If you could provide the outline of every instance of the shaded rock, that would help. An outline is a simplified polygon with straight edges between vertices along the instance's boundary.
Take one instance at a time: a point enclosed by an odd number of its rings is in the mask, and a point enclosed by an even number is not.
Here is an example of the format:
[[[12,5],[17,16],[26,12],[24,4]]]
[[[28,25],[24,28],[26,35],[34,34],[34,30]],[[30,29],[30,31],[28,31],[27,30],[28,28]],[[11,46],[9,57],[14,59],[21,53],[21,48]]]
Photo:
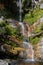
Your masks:
[[[1,46],[4,48],[2,49],[4,53],[5,52],[8,54],[16,55],[20,53],[22,51],[24,51],[24,48],[18,47],[14,47],[10,45],[5,44]]]

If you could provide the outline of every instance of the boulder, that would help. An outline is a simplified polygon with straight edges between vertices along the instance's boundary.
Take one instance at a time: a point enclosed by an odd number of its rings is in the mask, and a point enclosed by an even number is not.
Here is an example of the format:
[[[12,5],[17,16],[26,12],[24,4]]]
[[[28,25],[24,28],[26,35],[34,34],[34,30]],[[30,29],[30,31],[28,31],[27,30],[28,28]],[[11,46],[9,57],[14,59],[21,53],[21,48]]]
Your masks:
[[[37,45],[34,46],[35,58],[37,60],[42,60],[43,58],[43,37],[42,37]]]
[[[10,45],[5,44],[1,46],[3,47],[2,51],[10,54],[16,55],[22,51],[26,50],[25,49],[21,47],[14,47]]]

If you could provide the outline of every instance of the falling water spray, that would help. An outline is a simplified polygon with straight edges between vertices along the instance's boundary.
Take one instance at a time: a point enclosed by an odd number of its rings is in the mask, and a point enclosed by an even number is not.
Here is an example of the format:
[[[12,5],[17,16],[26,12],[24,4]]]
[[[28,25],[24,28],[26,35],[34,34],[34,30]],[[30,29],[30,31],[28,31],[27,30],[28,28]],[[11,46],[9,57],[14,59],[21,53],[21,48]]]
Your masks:
[[[22,21],[22,0],[19,0],[19,17],[20,15],[19,20],[21,23]]]
[[[25,48],[25,52],[27,56],[29,56],[27,55],[31,53],[31,57],[32,56],[29,60],[29,57],[27,57],[26,61],[34,61],[34,51],[32,46],[29,41],[27,42],[26,40],[28,39],[24,39],[23,42],[23,47]],[[19,22],[20,20],[19,24],[21,25],[23,36],[25,35],[25,30],[24,25],[22,21],[22,0],[19,0]],[[28,31],[28,33],[29,33],[29,32]]]

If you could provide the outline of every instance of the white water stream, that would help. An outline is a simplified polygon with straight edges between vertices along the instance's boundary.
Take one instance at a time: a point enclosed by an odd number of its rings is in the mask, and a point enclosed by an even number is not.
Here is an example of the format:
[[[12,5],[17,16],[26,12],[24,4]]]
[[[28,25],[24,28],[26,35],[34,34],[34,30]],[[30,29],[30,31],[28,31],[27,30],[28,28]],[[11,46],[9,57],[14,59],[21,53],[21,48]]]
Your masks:
[[[25,53],[27,58],[26,61],[34,61],[34,51],[32,46],[28,40],[26,39],[24,39],[23,42],[23,46],[25,49]],[[23,37],[25,34],[24,29],[25,31],[24,24],[21,22],[18,23],[21,25]]]
[[[23,46],[25,48],[25,53],[27,58],[26,61],[34,61],[34,51],[32,45],[27,41],[26,40],[23,40]],[[19,20],[20,21],[19,24],[20,24],[22,31],[23,37],[25,35],[25,32],[24,32],[25,30],[24,24],[22,23],[22,14],[21,11],[22,11],[22,0],[19,0],[19,3],[20,4],[19,7],[20,7],[19,13],[20,13],[20,19]],[[29,58],[31,56],[31,58]],[[28,32],[29,33],[29,31]],[[29,56],[29,55],[31,55]]]

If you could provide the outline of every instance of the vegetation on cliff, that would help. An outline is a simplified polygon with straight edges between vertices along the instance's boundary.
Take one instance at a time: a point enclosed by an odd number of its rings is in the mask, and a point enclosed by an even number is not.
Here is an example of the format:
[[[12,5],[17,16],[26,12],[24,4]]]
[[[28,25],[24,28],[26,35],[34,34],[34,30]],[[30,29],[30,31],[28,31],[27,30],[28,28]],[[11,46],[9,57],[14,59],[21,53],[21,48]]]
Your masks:
[[[18,52],[19,49],[19,51],[23,50],[22,45],[23,37],[20,33],[20,31],[16,28],[12,28],[7,21],[5,21],[5,20],[1,22],[0,25],[0,41],[1,45],[7,44],[6,47],[7,45],[6,51],[8,49],[9,51],[10,52],[11,49],[13,49],[13,51],[11,51],[11,52],[16,54],[14,51]],[[9,48],[9,44],[11,46],[10,49],[10,51],[8,48]],[[20,49],[20,47],[21,47],[21,48]],[[18,49],[18,50],[17,51],[17,49]]]
[[[31,11],[26,14],[24,18],[24,22],[26,22],[30,25],[31,25],[36,22],[37,22],[37,20],[41,18],[42,16],[43,18],[43,9],[36,9],[38,8],[34,9],[32,13],[31,12]]]
[[[3,21],[0,21],[0,45],[2,45],[5,50],[5,51],[9,52],[9,53],[18,54],[20,53],[20,51],[24,51],[24,49],[22,45],[25,38],[25,35],[23,36],[21,32],[21,28],[20,25],[17,23],[16,28],[11,27],[11,25],[8,23],[9,21],[6,20],[11,18],[11,21],[13,19],[17,20],[18,22],[20,16],[19,15],[20,15],[20,12],[19,11],[20,8],[19,7],[20,7],[19,2],[18,0],[0,0],[0,18],[2,16],[4,17],[4,20]],[[43,22],[41,22],[41,19],[43,17],[43,8],[42,9],[40,8],[40,3],[37,1],[38,4],[36,5],[36,3],[35,2],[32,2],[32,0],[22,0],[21,4],[22,3],[22,11],[21,11],[21,14],[22,14],[22,20],[25,27],[25,32],[27,34],[26,36],[26,42],[28,37],[27,37],[28,36],[27,32],[28,32],[28,29],[29,29],[29,35],[31,33],[31,36],[29,37],[29,41],[32,45],[35,45],[38,44],[39,40],[43,37]],[[14,23],[15,24],[15,22]],[[27,29],[27,31],[26,30]],[[42,20],[43,21],[43,20]],[[13,22],[13,21],[12,21]],[[28,24],[28,25],[27,24]],[[27,26],[26,26],[27,25]],[[27,27],[27,28],[26,28]],[[24,39],[23,39],[24,38]]]

